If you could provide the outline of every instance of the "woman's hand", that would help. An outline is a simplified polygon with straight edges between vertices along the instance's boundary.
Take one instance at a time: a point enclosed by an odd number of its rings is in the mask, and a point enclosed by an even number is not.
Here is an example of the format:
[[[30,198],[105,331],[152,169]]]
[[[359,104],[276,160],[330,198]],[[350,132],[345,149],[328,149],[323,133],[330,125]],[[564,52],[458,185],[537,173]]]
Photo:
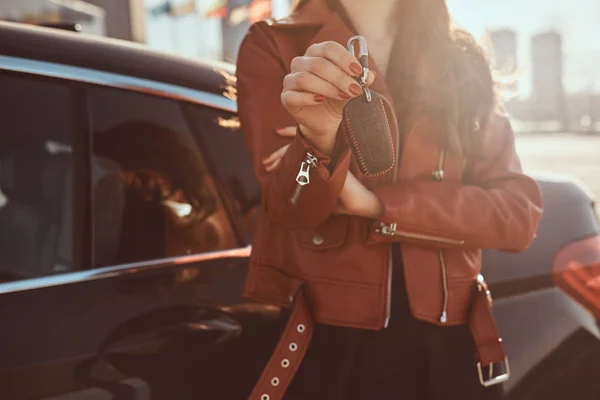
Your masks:
[[[344,185],[340,194],[341,210],[347,214],[369,218],[377,218],[381,215],[383,208],[380,202],[374,194],[368,189],[350,172],[348,172]]]
[[[331,150],[328,145],[333,144],[342,116],[342,110],[347,101],[362,94],[362,88],[353,77],[357,76],[362,73],[362,67],[354,56],[348,52],[346,48],[334,41],[329,41],[311,45],[303,56],[295,57],[291,64],[291,71],[284,79],[281,100],[284,107],[297,121],[304,135],[324,151]],[[374,81],[374,72],[368,72],[367,86]]]

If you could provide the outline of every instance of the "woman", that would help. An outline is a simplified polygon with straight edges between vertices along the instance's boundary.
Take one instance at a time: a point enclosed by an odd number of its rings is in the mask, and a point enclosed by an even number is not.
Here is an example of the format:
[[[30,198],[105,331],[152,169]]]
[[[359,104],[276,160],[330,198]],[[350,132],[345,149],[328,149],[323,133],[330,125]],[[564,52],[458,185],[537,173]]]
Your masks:
[[[304,0],[287,19],[253,24],[241,47],[238,62],[239,115],[263,194],[262,211],[254,241],[244,295],[251,299],[291,309],[285,331],[250,398],[264,400],[285,399],[499,399],[503,390],[496,383],[505,379],[504,351],[493,322],[485,284],[481,276],[481,248],[522,251],[532,243],[541,214],[541,195],[535,182],[522,173],[509,121],[498,112],[491,72],[484,54],[468,34],[453,27],[444,0],[378,0],[368,3],[352,0]],[[368,86],[395,105],[389,111],[397,159],[395,170],[371,180],[361,175],[340,126],[344,104],[363,93],[355,78],[363,71],[356,58],[344,48],[348,39],[357,33],[365,37],[370,51]],[[309,176],[309,183],[300,185],[295,181],[298,174]]]

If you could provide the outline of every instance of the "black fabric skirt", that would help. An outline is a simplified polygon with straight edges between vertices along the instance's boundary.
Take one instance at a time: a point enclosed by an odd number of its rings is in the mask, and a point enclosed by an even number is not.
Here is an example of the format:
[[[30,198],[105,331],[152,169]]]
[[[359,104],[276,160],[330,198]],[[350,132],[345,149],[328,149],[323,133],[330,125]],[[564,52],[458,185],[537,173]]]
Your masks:
[[[413,399],[436,400],[493,400],[502,399],[503,390],[500,385],[485,389],[479,382],[474,356],[475,348],[468,326],[442,327],[414,319],[409,310],[399,246],[394,246],[393,251],[394,262],[391,319],[388,327],[378,331],[370,331],[321,325],[317,325],[308,351],[286,395],[285,400],[362,400]],[[283,313],[281,322],[284,327],[289,313]]]

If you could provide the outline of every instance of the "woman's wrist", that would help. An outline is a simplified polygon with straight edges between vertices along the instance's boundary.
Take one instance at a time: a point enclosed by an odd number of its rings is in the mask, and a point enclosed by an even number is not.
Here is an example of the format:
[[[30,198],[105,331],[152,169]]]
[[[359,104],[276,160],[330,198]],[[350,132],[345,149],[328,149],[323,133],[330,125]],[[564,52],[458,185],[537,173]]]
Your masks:
[[[363,217],[372,218],[378,218],[384,210],[379,200],[372,191],[367,188],[353,175],[349,171],[344,186],[340,194],[340,200],[344,208],[350,214]]]
[[[332,154],[335,147],[337,135],[337,128],[335,131],[323,133],[315,133],[310,129],[302,125],[299,126],[301,135],[308,141],[319,151],[329,156]]]

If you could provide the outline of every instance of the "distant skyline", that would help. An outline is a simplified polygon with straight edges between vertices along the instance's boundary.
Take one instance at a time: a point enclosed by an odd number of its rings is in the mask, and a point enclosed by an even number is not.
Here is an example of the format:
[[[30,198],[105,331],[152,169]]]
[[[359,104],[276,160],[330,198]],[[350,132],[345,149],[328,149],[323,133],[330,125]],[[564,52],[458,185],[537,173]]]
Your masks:
[[[595,91],[600,91],[600,0],[447,0],[452,15],[459,24],[473,33],[477,38],[481,38],[486,30],[501,29],[505,28],[512,29],[517,33],[518,46],[517,55],[518,68],[528,68],[531,62],[530,43],[531,37],[538,33],[553,30],[562,33],[565,68],[564,83],[567,92],[576,92],[588,89],[590,83],[595,83]],[[518,88],[522,94],[528,93],[531,87],[530,71],[526,70]]]
[[[459,24],[470,31],[480,40],[486,30],[509,28],[517,33],[517,60],[519,69],[526,69],[518,85],[520,94],[526,96],[531,90],[530,65],[531,60],[530,47],[531,37],[537,33],[553,30],[562,33],[564,57],[564,85],[567,92],[580,92],[588,89],[590,83],[594,83],[596,92],[600,92],[600,0],[447,0],[451,12]],[[221,51],[221,21],[217,19],[201,19],[196,15],[182,18],[175,22],[166,17],[148,19],[147,33],[149,44],[153,47],[209,58],[218,57]],[[220,0],[196,0],[200,10]],[[144,0],[146,9],[160,4],[165,0]],[[172,40],[175,36],[177,44],[174,49]],[[174,0],[179,3],[189,0]],[[274,0],[279,4],[283,0]]]

